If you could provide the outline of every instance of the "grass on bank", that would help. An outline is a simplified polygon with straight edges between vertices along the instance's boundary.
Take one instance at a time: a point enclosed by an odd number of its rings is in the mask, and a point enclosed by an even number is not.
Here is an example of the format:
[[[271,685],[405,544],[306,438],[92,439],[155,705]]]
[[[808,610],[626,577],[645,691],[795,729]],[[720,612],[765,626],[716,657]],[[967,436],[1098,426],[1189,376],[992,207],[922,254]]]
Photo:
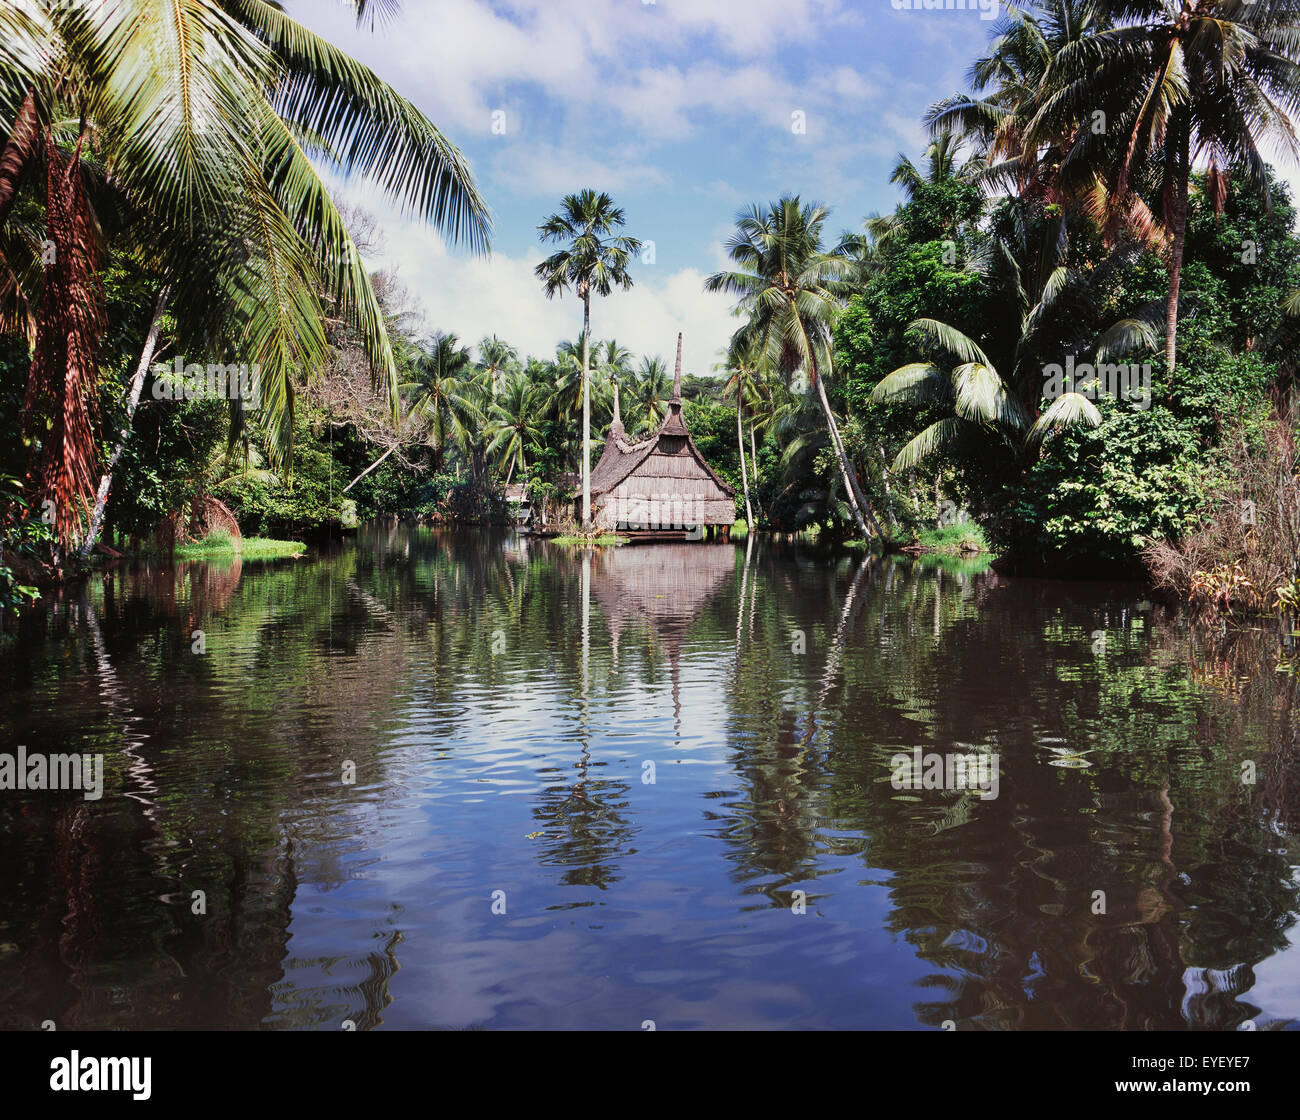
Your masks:
[[[616,546],[626,543],[628,538],[610,534],[605,534],[596,537],[574,536],[561,536],[552,538],[552,543],[563,545],[598,546]]]
[[[962,545],[974,544],[980,552],[990,552],[991,548],[982,528],[974,522],[964,521],[934,529],[929,528],[920,530],[917,535],[917,544],[937,552],[958,553],[974,551]]]
[[[187,560],[239,555],[248,560],[276,559],[301,556],[306,550],[306,545],[299,541],[252,537],[244,537],[238,546],[232,536],[224,530],[219,530],[196,542],[176,547],[174,554],[177,558]]]
[[[893,546],[906,548],[927,555],[940,555],[958,557],[984,554],[991,555],[993,550],[982,528],[974,522],[964,521],[939,528],[922,528],[909,537],[906,530],[896,527],[885,526],[886,537]],[[843,541],[844,547],[851,549],[862,549],[868,546],[859,535]],[[879,549],[879,542],[873,540],[872,549]],[[816,538],[815,531],[810,537]]]

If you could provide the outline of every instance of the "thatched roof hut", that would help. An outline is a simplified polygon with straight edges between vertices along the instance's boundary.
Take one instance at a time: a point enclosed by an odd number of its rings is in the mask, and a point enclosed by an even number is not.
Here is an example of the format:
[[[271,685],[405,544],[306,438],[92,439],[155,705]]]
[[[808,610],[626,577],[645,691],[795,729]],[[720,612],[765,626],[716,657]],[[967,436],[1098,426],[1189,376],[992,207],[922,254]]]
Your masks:
[[[615,384],[614,414],[603,453],[591,476],[591,493],[595,526],[603,530],[731,526],[735,520],[735,491],[719,477],[693,442],[682,415],[681,386],[681,336],[679,332],[673,390],[666,417],[656,433],[636,443],[628,440],[621,420],[617,380]]]

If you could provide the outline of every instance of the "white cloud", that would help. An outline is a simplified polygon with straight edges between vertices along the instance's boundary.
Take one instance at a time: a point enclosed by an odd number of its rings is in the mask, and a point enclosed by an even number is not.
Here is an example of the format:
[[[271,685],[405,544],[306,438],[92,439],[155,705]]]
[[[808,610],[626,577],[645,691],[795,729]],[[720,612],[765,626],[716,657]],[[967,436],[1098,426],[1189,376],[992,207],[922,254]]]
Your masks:
[[[634,149],[611,153],[608,160],[599,159],[585,152],[563,149],[546,142],[521,141],[503,146],[502,150],[491,162],[490,173],[495,183],[513,192],[516,196],[553,198],[571,193],[587,185],[611,192],[619,192],[631,186],[639,189],[670,186],[670,178],[661,167],[638,160],[641,151]]]
[[[838,0],[583,0],[580,9],[546,0],[440,0],[436,5],[411,3],[377,35],[357,31],[342,4],[318,0],[291,9],[311,27],[376,69],[450,131],[490,135],[492,110],[506,107],[526,87],[553,97],[570,110],[617,111],[659,137],[682,137],[691,130],[690,112],[699,109],[788,120],[790,110],[815,97],[858,98],[873,92],[869,83],[845,66],[801,89],[779,74],[770,57],[795,45],[808,45],[845,24],[862,22]],[[701,39],[730,57],[725,61],[692,63],[683,70],[670,61],[677,55],[688,60],[701,57]]]
[[[421,304],[429,329],[453,330],[465,344],[474,344],[484,335],[497,334],[525,353],[550,357],[560,341],[577,337],[581,329],[581,304],[572,293],[548,301],[533,270],[542,257],[536,250],[517,257],[498,253],[484,259],[450,252],[438,232],[427,226],[401,217],[372,193],[349,192],[361,205],[375,213],[386,235],[370,266],[392,270]],[[633,269],[635,287],[592,300],[592,338],[615,338],[637,355],[672,355],[678,330],[683,331],[684,368],[706,375],[736,327],[727,297],[703,292],[704,274],[695,268],[659,272],[658,266],[641,264]]]

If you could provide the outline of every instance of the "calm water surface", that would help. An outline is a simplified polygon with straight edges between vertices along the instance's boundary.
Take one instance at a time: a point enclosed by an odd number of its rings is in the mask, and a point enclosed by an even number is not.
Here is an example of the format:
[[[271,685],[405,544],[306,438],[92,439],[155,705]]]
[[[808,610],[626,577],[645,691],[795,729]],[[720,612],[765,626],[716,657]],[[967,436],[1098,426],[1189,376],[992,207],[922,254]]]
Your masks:
[[[453,1028],[830,1027],[1000,1029],[1273,1029],[1300,1026],[1300,846],[1290,837],[1300,808],[1297,684],[1284,634],[1205,636],[1131,587],[1007,580],[973,566],[837,559],[768,544],[641,546],[586,555],[512,537],[374,525],[333,554],[275,565],[138,565],[47,603],[0,652],[0,751],[104,753],[106,791],[98,802],[74,792],[0,791],[0,1026],[80,1028]],[[997,755],[998,795],[894,787],[891,758],[911,751]]]

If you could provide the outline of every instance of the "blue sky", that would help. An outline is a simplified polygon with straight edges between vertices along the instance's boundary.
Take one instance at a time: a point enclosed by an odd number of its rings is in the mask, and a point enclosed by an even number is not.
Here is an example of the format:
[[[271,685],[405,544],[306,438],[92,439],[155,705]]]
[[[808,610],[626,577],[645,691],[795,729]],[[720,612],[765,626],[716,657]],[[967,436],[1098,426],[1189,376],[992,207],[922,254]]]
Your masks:
[[[428,114],[466,154],[495,218],[493,253],[486,261],[446,247],[433,231],[403,217],[364,183],[348,183],[340,193],[376,212],[385,235],[372,263],[395,269],[420,304],[429,326],[452,330],[468,343],[494,331],[526,352],[545,354],[580,330],[581,306],[573,296],[548,303],[531,271],[544,252],[534,229],[564,195],[587,186],[607,190],[628,214],[627,232],[654,243],[654,263],[636,262],[634,289],[593,304],[593,332],[642,353],[670,355],[677,330],[683,330],[686,368],[707,373],[735,326],[726,298],[702,293],[702,279],[725,265],[723,246],[738,208],[791,191],[831,206],[830,232],[858,227],[866,213],[892,210],[899,196],[887,179],[900,150],[917,159],[926,141],[919,118],[932,101],[963,88],[966,68],[987,42],[992,23],[973,10],[895,10],[889,0],[787,0],[406,0],[401,15],[373,31],[357,28],[346,6],[334,0],[288,0],[290,13],[367,64]],[[492,131],[495,112],[504,111],[504,135]],[[804,132],[795,131],[796,113],[803,113]]]

